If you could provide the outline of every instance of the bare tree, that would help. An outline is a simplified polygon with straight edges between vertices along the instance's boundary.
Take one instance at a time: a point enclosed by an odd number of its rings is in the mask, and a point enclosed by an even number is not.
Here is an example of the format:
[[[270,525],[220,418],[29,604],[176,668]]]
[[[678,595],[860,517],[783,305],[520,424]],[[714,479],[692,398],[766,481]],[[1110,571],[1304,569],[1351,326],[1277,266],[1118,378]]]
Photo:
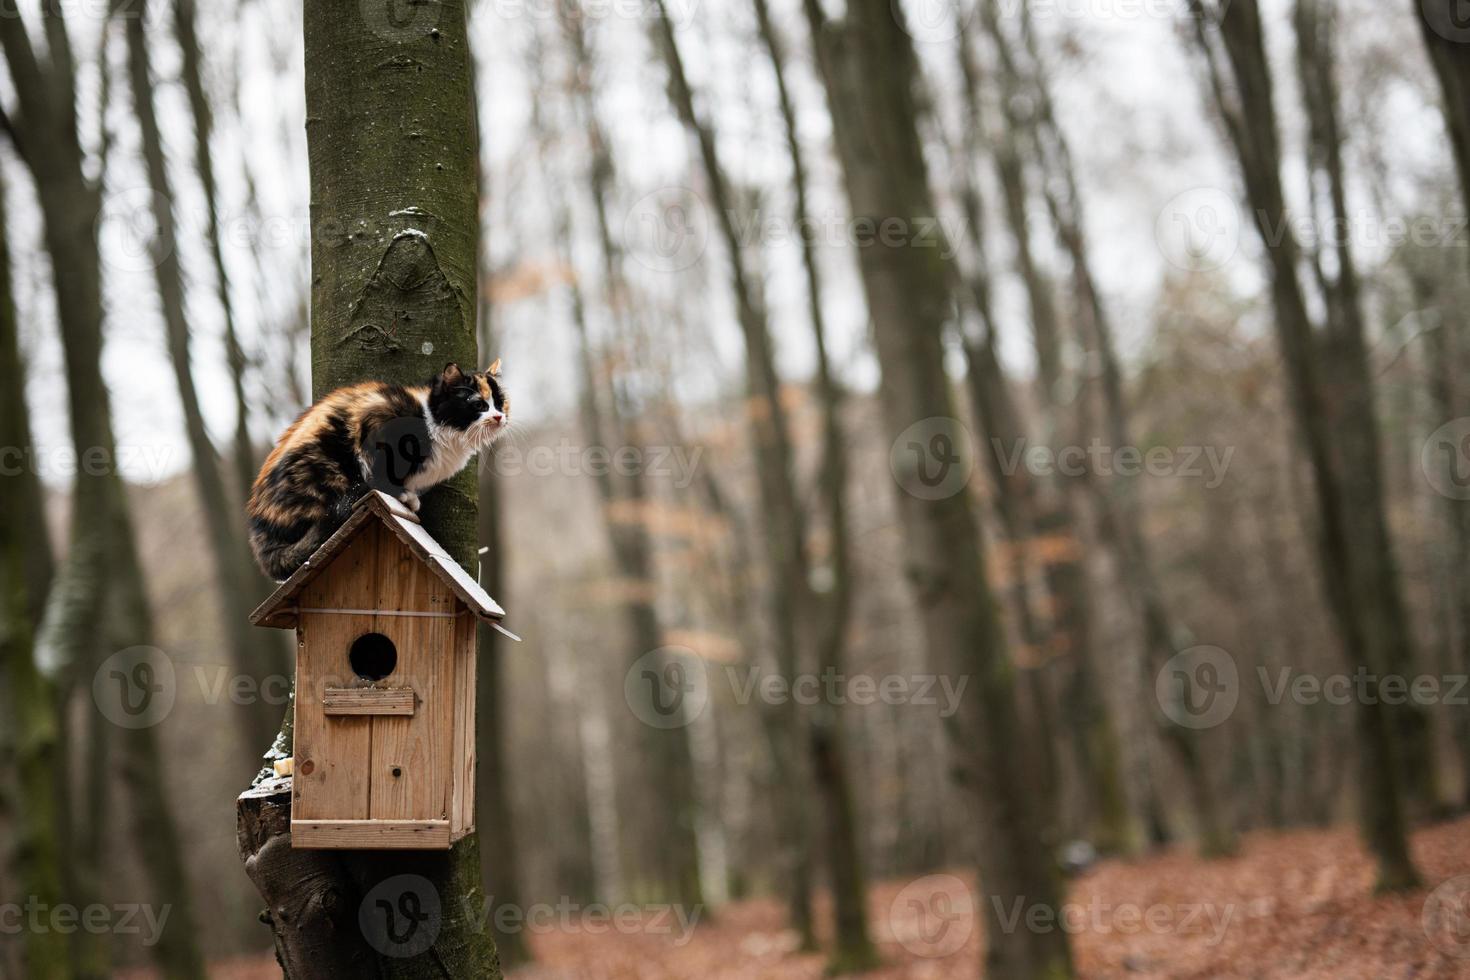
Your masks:
[[[724,243],[739,324],[746,349],[747,419],[755,452],[765,555],[772,574],[769,597],[777,669],[792,683],[803,668],[801,631],[804,611],[810,607],[804,516],[795,487],[787,412],[779,396],[780,385],[766,313],[735,222],[735,202],[728,176],[721,164],[712,127],[696,111],[673,26],[663,2],[659,0],[658,43],[669,71],[669,95],[677,114],[696,142],[710,197],[710,212]],[[811,813],[804,797],[812,777],[806,762],[807,721],[795,702],[775,707],[779,726],[773,749],[782,784],[781,803],[789,841],[789,903],[793,924],[806,948],[816,948],[811,909]]]
[[[823,594],[812,588],[805,613],[816,654],[815,669],[823,676],[842,676],[853,601],[853,569],[849,536],[847,486],[850,476],[842,414],[845,398],[830,363],[819,263],[812,233],[802,234],[802,254],[817,370],[817,387],[822,413],[822,455],[817,490],[826,510],[828,549],[825,567],[831,585]],[[832,704],[822,704],[812,713],[810,731],[814,774],[823,799],[826,863],[834,902],[835,944],[828,968],[829,973],[853,972],[872,968],[879,960],[868,933],[866,918],[867,885],[852,788],[842,713]],[[759,32],[771,62],[792,171],[794,226],[809,229],[808,172],[797,124],[796,112],[786,81],[784,43],[772,22],[766,0],[753,0]]]
[[[956,757],[977,806],[976,841],[987,933],[983,972],[991,978],[1071,976],[1071,960],[1065,935],[1005,927],[997,911],[1020,900],[1053,906],[1059,893],[1039,831],[1040,805],[1008,744],[1020,732],[1012,677],[986,573],[981,532],[965,491],[932,501],[895,486],[905,537],[905,562],[933,670],[976,679],[950,726]],[[849,0],[844,20],[829,21],[818,0],[803,0],[827,94],[851,215],[910,229],[934,218],[934,205],[915,121],[916,58],[899,9],[884,0]],[[943,335],[951,313],[951,279],[939,257],[927,249],[878,238],[859,249],[859,262],[882,370],[880,394],[887,437],[893,439],[918,420],[954,416],[955,410],[943,362]]]
[[[639,427],[630,414],[632,400],[625,389],[637,358],[629,355],[642,328],[636,321],[636,303],[624,269],[623,249],[609,222],[617,174],[608,140],[601,124],[591,84],[597,59],[584,19],[574,10],[564,9],[560,26],[571,50],[573,107],[589,152],[587,182],[594,209],[605,299],[615,332],[612,344],[617,353],[601,356],[588,328],[584,295],[571,256],[572,232],[570,212],[563,206],[556,221],[562,260],[569,274],[578,349],[580,379],[579,408],[586,437],[596,446],[639,445]],[[698,798],[688,726],[650,727],[640,733],[650,747],[649,790],[662,794],[667,803],[643,822],[652,835],[650,843],[667,894],[675,901],[694,906],[703,900],[696,831]],[[625,605],[633,661],[665,647],[657,605],[658,582],[653,538],[648,526],[650,491],[646,475],[639,470],[625,476],[602,470],[595,479],[603,507],[603,520],[618,573],[629,592]],[[611,364],[622,363],[622,381]]]
[[[1126,793],[1122,781],[1121,748],[1100,680],[1103,674],[1091,636],[1091,588],[1078,547],[1049,562],[1047,583],[1058,611],[1053,647],[1072,662],[1066,714],[1078,723],[1071,725],[1080,769],[1097,812],[1096,840],[1103,850],[1129,850],[1132,844]],[[1040,489],[1022,467],[1006,472],[999,446],[1015,446],[1024,434],[1018,412],[1006,391],[995,350],[996,332],[982,235],[985,216],[971,160],[966,160],[966,178],[961,191],[979,269],[970,276],[969,290],[985,328],[980,345],[969,344],[972,395],[994,444],[987,456],[1002,505],[998,509],[1012,548],[1024,549],[1026,540],[1043,528],[1076,544],[1080,534],[1079,499],[1087,484],[1073,479],[1059,479],[1051,491],[1056,502],[1048,513],[1041,513]],[[1021,80],[993,3],[987,3],[983,20],[996,52],[998,100],[1006,107],[1006,129],[992,155],[1016,252],[1016,266],[1026,286],[1038,352],[1060,347],[1061,337],[1049,282],[1041,275],[1031,246],[1025,145],[1028,123],[1019,112]],[[965,19],[959,18],[957,35],[967,114],[967,157],[978,157],[985,114],[981,90],[982,74]],[[1047,431],[1055,437],[1067,428],[1058,350],[1038,361]],[[1049,717],[1050,693],[1039,679],[1032,681],[1032,698],[1042,719]],[[1043,641],[1033,615],[1022,613],[1023,638],[1038,645]],[[1026,575],[1030,563],[1022,556],[1014,556],[1014,576]]]
[[[225,351],[231,376],[231,388],[235,404],[235,427],[232,454],[236,492],[243,503],[256,474],[256,460],[249,429],[249,406],[245,391],[247,360],[239,335],[234,304],[231,297],[231,281],[225,265],[221,229],[221,208],[211,145],[213,115],[205,86],[203,57],[199,40],[197,0],[174,0],[172,8],[174,32],[181,49],[180,75],[187,95],[193,120],[194,138],[194,165],[204,193],[207,215],[206,236],[214,271],[217,295],[223,317]]]
[[[502,968],[507,970],[533,959],[523,929],[501,927],[502,919],[494,913],[500,908],[522,909],[521,857],[511,795],[509,710],[512,700],[508,685],[506,640],[484,623],[477,625],[477,686],[476,781],[477,809],[481,820],[496,829],[482,845],[484,891]],[[508,579],[504,543],[502,495],[496,481],[492,456],[479,459],[477,544],[480,557],[479,580],[491,596],[503,596]],[[478,346],[483,356],[494,357],[498,341],[495,328],[489,229],[483,230],[477,270]],[[485,140],[477,125],[477,191],[482,203],[489,195]],[[478,123],[480,63],[477,51],[472,48],[470,89]]]
[[[1266,250],[1276,328],[1295,417],[1312,472],[1321,575],[1346,661],[1377,679],[1404,668],[1409,646],[1379,485],[1377,424],[1373,415],[1363,336],[1353,324],[1336,321],[1324,336],[1313,324],[1298,273],[1302,251],[1289,224],[1280,174],[1281,157],[1269,66],[1265,53],[1257,0],[1238,0],[1210,9],[1193,0],[1191,29],[1205,64],[1212,96],[1237,157],[1254,223]],[[1390,891],[1412,887],[1418,879],[1409,856],[1393,716],[1372,686],[1357,708],[1360,761],[1358,781],[1365,838],[1378,861],[1378,888]]]
[[[21,806],[15,808],[14,876],[26,895],[53,908],[63,900],[66,834],[57,775],[61,736],[56,691],[36,667],[34,656],[34,626],[41,614],[50,577],[50,543],[42,511],[40,481],[33,466],[23,465],[4,476],[5,495],[17,505],[0,509],[0,685],[8,696],[0,723],[0,736],[11,750]],[[0,182],[0,446],[28,449],[33,447],[25,389],[26,371],[20,348],[13,296],[4,182]],[[54,929],[25,929],[23,958],[28,976],[63,979],[74,975],[66,936]]]
[[[203,512],[220,596],[222,600],[223,630],[229,642],[232,663],[241,676],[287,675],[288,666],[279,643],[266,643],[274,638],[250,626],[248,618],[261,593],[259,577],[253,571],[238,517],[241,501],[233,500],[220,469],[220,462],[203,417],[191,361],[192,343],[174,213],[174,195],[167,167],[154,102],[148,40],[145,32],[146,0],[140,0],[125,21],[131,91],[151,193],[151,209],[156,231],[149,247],[166,330],[168,352],[183,413],[192,459],[191,471]],[[245,745],[268,745],[278,722],[278,708],[263,700],[237,713]]]
[[[117,649],[152,644],[152,624],[123,484],[116,467],[117,454],[107,390],[101,372],[102,345],[101,260],[94,232],[102,209],[98,184],[87,177],[76,111],[75,64],[61,3],[48,0],[41,12],[48,58],[40,60],[20,17],[0,18],[0,43],[16,94],[17,109],[0,117],[35,182],[44,220],[44,238],[50,257],[67,373],[71,434],[75,450],[106,460],[105,466],[80,468],[74,488],[69,553],[49,594],[37,641],[39,666],[70,684],[78,673],[98,666],[87,655],[97,623],[105,623],[104,641]],[[167,801],[156,730],[146,727],[115,732],[124,783],[128,788],[133,829],[156,900],[173,905],[171,925],[153,951],[160,968],[171,977],[203,977],[204,970],[176,826]],[[101,956],[101,947],[83,942],[79,947]],[[103,814],[89,814],[94,831]],[[88,956],[87,972],[101,968]],[[93,716],[95,731],[102,733],[102,722]]]
[[[1447,132],[1457,166],[1462,206],[1470,209],[1470,52],[1467,48],[1466,28],[1456,0],[1412,0],[1412,6],[1419,21],[1427,52],[1441,89],[1443,113]]]

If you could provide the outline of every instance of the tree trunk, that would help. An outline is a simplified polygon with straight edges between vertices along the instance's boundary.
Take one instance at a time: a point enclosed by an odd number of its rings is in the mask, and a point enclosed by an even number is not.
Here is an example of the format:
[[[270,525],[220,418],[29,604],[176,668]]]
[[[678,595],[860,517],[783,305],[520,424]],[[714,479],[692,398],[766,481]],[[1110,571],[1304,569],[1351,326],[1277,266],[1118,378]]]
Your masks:
[[[1376,432],[1350,431],[1351,420],[1372,423],[1370,394],[1331,362],[1338,356],[1317,338],[1298,275],[1299,246],[1290,229],[1282,188],[1277,126],[1257,0],[1235,0],[1211,12],[1192,2],[1196,40],[1206,61],[1213,95],[1236,151],[1252,216],[1266,251],[1276,327],[1294,413],[1313,476],[1320,570],[1347,664],[1380,678],[1403,663],[1405,637],[1394,632],[1397,585],[1393,577],[1381,504],[1366,491],[1377,486]],[[1393,722],[1372,683],[1357,711],[1361,811],[1366,839],[1377,860],[1380,890],[1411,888],[1418,879],[1408,853]],[[1216,22],[1234,86],[1229,89],[1221,55],[1210,35]],[[1344,474],[1349,464],[1370,461],[1373,473]]]
[[[0,508],[0,685],[9,697],[0,718],[0,734],[12,755],[20,804],[12,812],[15,831],[13,880],[24,895],[53,908],[68,897],[64,889],[65,814],[60,804],[61,787],[56,775],[61,734],[55,690],[35,667],[32,626],[39,619],[50,574],[49,537],[41,508],[41,487],[28,455],[4,468],[5,498],[16,506]],[[0,180],[0,445],[28,452],[33,448],[25,392],[25,370],[20,350],[12,288],[10,257],[4,234],[8,221],[4,182]],[[27,976],[60,980],[72,976],[69,940],[56,930],[26,930],[23,957]]]
[[[1379,598],[1376,608],[1366,611],[1383,639],[1387,670],[1404,678],[1416,677],[1415,646],[1402,593],[1387,516],[1387,499],[1382,477],[1382,441],[1374,404],[1374,385],[1359,280],[1349,238],[1341,234],[1335,243],[1336,275],[1326,282],[1328,320],[1323,350],[1325,364],[1341,400],[1339,419],[1343,483],[1362,538],[1358,548],[1370,589]],[[1334,228],[1350,228],[1337,89],[1332,15],[1320,9],[1318,0],[1297,0],[1296,15],[1298,62],[1308,119],[1308,164],[1313,186],[1325,184]],[[1408,800],[1421,813],[1435,812],[1440,806],[1434,738],[1426,711],[1410,699],[1387,709],[1396,739],[1397,765]]]
[[[982,151],[980,135],[983,122],[981,75],[963,18],[959,19],[957,41],[967,111],[965,177],[961,191],[972,246],[976,254],[976,268],[967,285],[985,333],[979,342],[965,339],[972,399],[991,447],[985,454],[997,492],[997,511],[1008,541],[1022,637],[1043,661],[1045,637],[1027,596],[1031,563],[1027,554],[1029,540],[1038,530],[1038,489],[1025,467],[1007,468],[1002,452],[1020,444],[1025,435],[1019,411],[1011,398],[995,347],[997,331],[983,235],[985,212],[973,168]],[[1076,655],[1067,698],[1080,768],[1094,809],[1092,837],[1102,852],[1130,851],[1135,847],[1122,771],[1122,750],[1100,679],[1103,675],[1091,638],[1086,636]],[[1056,609],[1087,608],[1085,568],[1075,558],[1066,569],[1053,569],[1047,585],[1059,593],[1052,598]],[[1012,173],[1012,194],[1019,186],[1018,158],[1005,165]],[[1038,282],[1041,313],[1049,315],[1050,297]],[[1022,265],[1031,268],[1029,244]],[[1039,701],[1046,692],[1033,689],[1032,698]],[[1088,616],[1079,625],[1086,629]]]
[[[503,970],[532,961],[532,956],[523,928],[501,928],[495,913],[498,908],[522,909],[521,866],[510,786],[512,777],[507,757],[510,740],[505,638],[483,623],[477,627],[477,712],[476,755],[478,763],[476,785],[478,821],[496,829],[482,846],[482,881],[491,923],[495,923],[495,941]],[[503,549],[502,502],[496,483],[492,458],[479,461],[477,542],[480,555],[479,580],[490,595],[503,597],[508,580]],[[478,263],[477,287],[479,347],[484,358],[494,359],[497,341],[492,322],[491,269],[489,250],[482,242]],[[477,148],[477,191],[482,202],[488,197],[484,139]],[[479,117],[478,100],[479,58],[471,50],[471,90],[476,121]]]
[[[679,117],[695,140],[710,194],[709,209],[725,246],[739,325],[745,343],[748,393],[747,414],[755,456],[767,563],[772,572],[769,593],[775,656],[779,673],[791,684],[807,665],[803,663],[801,630],[805,612],[811,608],[803,516],[795,487],[786,411],[781,402],[772,341],[761,297],[752,279],[735,222],[733,194],[717,153],[714,133],[708,122],[698,117],[671,22],[663,2],[659,0],[659,43],[668,67],[670,98]],[[803,948],[816,948],[811,915],[811,815],[805,796],[812,779],[805,747],[808,721],[794,700],[779,709],[783,746],[792,779],[782,787],[783,821],[791,838],[789,901],[793,927],[801,935]]]
[[[656,869],[661,899],[692,906],[703,902],[697,833],[698,792],[688,725],[663,728],[647,724],[641,735],[649,751],[641,777],[644,791],[658,794],[666,804],[640,822],[649,835],[643,851],[657,856],[650,865]],[[574,70],[571,86],[574,104],[589,145],[591,157],[587,173],[597,226],[605,296],[617,335],[613,343],[634,347],[638,340],[630,288],[623,269],[624,255],[609,218],[616,172],[590,84],[596,72],[596,58],[581,15],[567,7],[561,17],[561,30],[572,51]],[[657,606],[658,583],[653,541],[648,524],[650,499],[646,477],[640,470],[621,478],[604,470],[597,477],[605,527],[618,576],[628,592],[625,607],[632,663],[665,646]],[[599,359],[585,319],[585,298],[573,259],[571,215],[563,204],[556,221],[562,260],[570,278],[581,380],[579,407],[586,437],[594,446],[637,445],[637,434],[626,413],[605,359]],[[637,364],[637,356],[624,351],[623,364]]]
[[[971,681],[948,731],[977,803],[976,844],[980,860],[980,905],[987,928],[983,974],[993,980],[1071,976],[1072,968],[1065,934],[1006,928],[1002,911],[1020,902],[1056,909],[1060,894],[1038,827],[1040,808],[1009,744],[1019,731],[1014,684],[986,575],[981,534],[963,485],[955,494],[931,500],[904,491],[902,479],[894,485],[905,538],[907,574],[921,615],[932,670]],[[826,91],[852,216],[882,225],[885,221],[912,234],[936,219],[915,120],[916,58],[899,11],[885,0],[850,0],[845,21],[828,23],[818,0],[804,0]],[[950,279],[940,255],[932,249],[880,240],[865,242],[858,257],[881,366],[880,399],[890,440],[921,419],[954,417],[955,411],[943,363],[943,333],[950,310]]]
[[[817,386],[822,408],[823,451],[818,490],[827,512],[829,549],[826,563],[831,584],[826,593],[811,595],[816,675],[844,676],[846,639],[852,611],[852,567],[848,527],[847,482],[850,476],[841,414],[845,398],[829,363],[820,271],[813,237],[802,235],[802,254],[817,367]],[[858,972],[876,967],[880,961],[868,932],[866,914],[867,886],[860,834],[847,759],[844,718],[836,705],[823,703],[813,712],[810,736],[813,768],[822,801],[827,864],[834,909],[834,948],[828,964],[828,973]],[[754,0],[759,30],[772,65],[791,164],[795,196],[793,217],[796,228],[809,228],[807,171],[795,111],[786,83],[784,45],[770,18],[767,0]]]
[[[1439,81],[1443,99],[1442,110],[1459,177],[1462,204],[1470,209],[1470,52],[1466,43],[1470,38],[1460,7],[1460,0],[1410,0],[1418,18],[1430,62]]]
[[[192,472],[205,523],[222,605],[223,625],[234,670],[242,676],[258,678],[271,671],[284,673],[285,665],[267,653],[267,635],[252,628],[247,619],[261,593],[258,576],[252,574],[238,516],[220,471],[218,456],[206,428],[192,372],[191,343],[184,284],[173,214],[174,201],[153,100],[153,88],[142,0],[136,10],[125,19],[131,89],[151,191],[151,206],[157,234],[150,244],[156,284],[160,296],[169,355],[182,408],[192,459]],[[262,698],[256,704],[235,710],[245,746],[267,746],[279,721],[279,707]]]
[[[1134,446],[1128,406],[1110,320],[1092,269],[1084,231],[1080,194],[1068,144],[1056,120],[1046,74],[1036,47],[1028,10],[1022,10],[1022,36],[1029,58],[1029,93],[1035,113],[1021,121],[1041,175],[1041,189],[1063,250],[1071,262],[1078,334],[1096,360],[1105,414],[1104,438],[1116,449]],[[1192,644],[1191,634],[1172,616],[1156,573],[1152,550],[1144,531],[1145,518],[1137,477],[1115,474],[1104,483],[1097,474],[1089,473],[1086,480],[1100,507],[1102,537],[1116,553],[1120,573],[1140,615],[1144,657],[1141,662],[1148,686],[1172,656]],[[1159,735],[1178,760],[1187,781],[1201,853],[1208,857],[1233,853],[1237,843],[1228,816],[1219,802],[1199,733],[1159,716]],[[989,22],[1006,78],[1017,88],[1024,82],[1013,45],[993,16]],[[1094,426],[1083,418],[1079,441],[1093,434]]]
[[[213,127],[211,108],[204,84],[202,60],[197,28],[197,0],[174,0],[173,9],[175,34],[181,49],[180,75],[187,93],[194,125],[194,163],[204,192],[207,215],[207,240],[214,268],[217,292],[223,317],[225,347],[235,404],[236,422],[232,452],[236,492],[243,507],[256,474],[256,461],[249,430],[249,407],[245,391],[246,357],[240,342],[230,290],[230,280],[224,262],[220,225],[220,210],[210,140]]]
[[[70,551],[50,594],[38,641],[37,662],[43,673],[70,681],[74,672],[98,666],[84,661],[81,652],[95,648],[96,623],[109,622],[108,639],[121,642],[112,649],[152,645],[151,622],[123,484],[115,464],[117,456],[107,389],[101,372],[102,338],[101,265],[95,233],[102,203],[97,186],[86,179],[78,137],[71,49],[59,4],[47,4],[43,13],[50,56],[44,68],[36,58],[23,23],[17,18],[0,18],[0,41],[17,95],[20,116],[11,120],[10,131],[37,187],[51,263],[67,377],[71,436],[76,452],[104,462],[79,468],[74,488]],[[169,926],[152,952],[166,977],[195,978],[205,975],[182,853],[161,780],[165,770],[153,728],[123,729],[115,740],[128,788],[134,833],[143,851],[154,902],[172,905]],[[79,973],[92,976],[104,970],[102,944],[83,943],[75,950]],[[103,617],[104,599],[115,614]],[[91,814],[94,829],[103,816]]]
[[[407,8],[406,19],[392,19],[387,8],[311,0],[304,12],[307,127],[312,208],[312,360],[314,396],[369,378],[414,384],[437,373],[447,361],[476,364],[478,199],[476,179],[477,149],[465,7],[460,0]],[[470,834],[447,852],[292,851],[289,826],[290,780],[263,780],[239,800],[239,845],[247,872],[269,905],[264,916],[274,933],[278,961],[288,979],[370,976],[406,979],[501,976],[495,946],[486,921],[478,835]],[[420,926],[436,930],[434,944],[414,957],[395,956],[394,937],[371,945],[356,923],[365,893],[399,875],[398,898],[415,897],[431,917]],[[428,531],[467,569],[474,570],[477,515],[475,474],[468,469],[424,496],[421,518]],[[291,732],[287,723],[278,740],[289,755]]]

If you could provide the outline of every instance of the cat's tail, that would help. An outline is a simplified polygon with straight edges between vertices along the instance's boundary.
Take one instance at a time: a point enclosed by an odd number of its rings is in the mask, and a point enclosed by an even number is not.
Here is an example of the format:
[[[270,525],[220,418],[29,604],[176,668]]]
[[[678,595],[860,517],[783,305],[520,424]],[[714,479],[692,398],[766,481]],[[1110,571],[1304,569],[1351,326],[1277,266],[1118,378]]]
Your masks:
[[[250,536],[250,543],[257,562],[266,575],[278,582],[288,578],[311,556],[330,534],[330,529],[322,522],[314,522],[308,525],[304,532],[293,538],[281,533],[283,529],[253,520]]]

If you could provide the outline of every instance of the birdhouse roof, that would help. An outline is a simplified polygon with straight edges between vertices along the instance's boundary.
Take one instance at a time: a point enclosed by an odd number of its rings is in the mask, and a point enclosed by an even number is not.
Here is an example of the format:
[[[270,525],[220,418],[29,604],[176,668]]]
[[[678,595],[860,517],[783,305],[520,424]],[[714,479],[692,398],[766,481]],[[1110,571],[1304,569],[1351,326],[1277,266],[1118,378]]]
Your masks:
[[[250,622],[256,626],[294,628],[299,614],[296,599],[306,585],[325,570],[371,519],[377,519],[397,536],[418,560],[434,572],[478,618],[499,621],[505,612],[484,590],[419,523],[417,516],[398,501],[375,489],[359,500],[349,519],[329,538],[251,614]]]

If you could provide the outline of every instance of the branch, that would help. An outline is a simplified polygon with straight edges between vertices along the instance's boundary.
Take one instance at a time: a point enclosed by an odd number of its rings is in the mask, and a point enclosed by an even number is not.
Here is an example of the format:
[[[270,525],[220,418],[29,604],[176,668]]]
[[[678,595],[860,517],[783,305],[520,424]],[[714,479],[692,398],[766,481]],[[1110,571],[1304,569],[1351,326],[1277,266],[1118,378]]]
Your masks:
[[[60,0],[44,0],[42,16],[49,51],[50,71],[52,81],[60,97],[59,102],[75,113],[75,80],[76,68]],[[107,16],[110,20],[112,9],[110,4]],[[104,20],[102,27],[106,30],[108,20]]]
[[[0,48],[16,91],[21,118],[41,121],[49,118],[51,108],[50,85],[37,60],[24,24],[17,15],[0,16]]]

